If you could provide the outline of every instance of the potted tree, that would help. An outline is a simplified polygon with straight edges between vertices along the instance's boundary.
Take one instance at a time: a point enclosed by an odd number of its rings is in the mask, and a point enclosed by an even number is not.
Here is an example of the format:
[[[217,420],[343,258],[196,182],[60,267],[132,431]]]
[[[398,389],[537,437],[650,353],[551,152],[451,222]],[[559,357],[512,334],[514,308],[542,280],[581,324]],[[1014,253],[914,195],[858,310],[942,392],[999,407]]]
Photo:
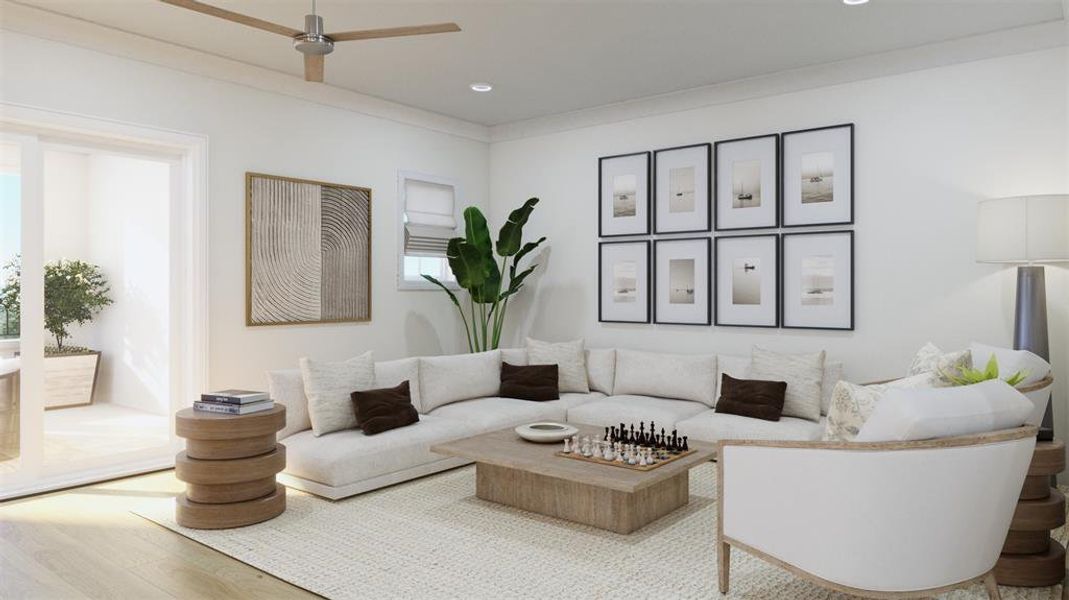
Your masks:
[[[101,352],[68,344],[71,325],[90,323],[101,310],[112,303],[109,285],[99,266],[79,260],[60,259],[46,264],[44,278],[44,306],[45,328],[53,337],[55,345],[45,346],[45,408],[85,405],[92,403]],[[20,298],[21,270],[20,263],[18,258],[4,267],[9,273],[0,294],[8,313],[20,314]]]

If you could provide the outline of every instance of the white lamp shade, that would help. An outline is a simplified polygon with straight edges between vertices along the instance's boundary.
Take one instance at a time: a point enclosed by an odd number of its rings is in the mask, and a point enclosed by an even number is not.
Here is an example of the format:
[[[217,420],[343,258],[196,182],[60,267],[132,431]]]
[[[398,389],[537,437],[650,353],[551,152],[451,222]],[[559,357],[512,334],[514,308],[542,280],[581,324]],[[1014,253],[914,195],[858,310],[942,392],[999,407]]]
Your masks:
[[[1069,261],[1069,195],[1039,195],[985,200],[978,203],[977,226],[977,261],[999,263],[1036,263]]]

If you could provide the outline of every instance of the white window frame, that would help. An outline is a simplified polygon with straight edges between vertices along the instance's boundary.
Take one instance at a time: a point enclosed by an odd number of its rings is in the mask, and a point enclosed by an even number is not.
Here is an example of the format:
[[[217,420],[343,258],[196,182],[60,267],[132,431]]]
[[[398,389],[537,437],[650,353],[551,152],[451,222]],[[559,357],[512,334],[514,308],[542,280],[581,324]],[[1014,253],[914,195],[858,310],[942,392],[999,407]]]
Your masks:
[[[460,183],[454,179],[415,171],[401,170],[398,173],[397,205],[396,212],[397,254],[398,258],[396,275],[397,289],[403,291],[416,291],[441,290],[438,286],[424,280],[413,281],[405,279],[404,274],[405,248],[404,250],[405,228],[404,216],[407,203],[407,190],[406,181],[416,181],[451,187],[453,191],[454,201],[454,218],[458,224],[458,235],[463,235],[459,225],[463,223],[460,213],[458,200],[462,197]],[[461,290],[460,286],[454,281],[444,281],[445,286],[452,290]]]

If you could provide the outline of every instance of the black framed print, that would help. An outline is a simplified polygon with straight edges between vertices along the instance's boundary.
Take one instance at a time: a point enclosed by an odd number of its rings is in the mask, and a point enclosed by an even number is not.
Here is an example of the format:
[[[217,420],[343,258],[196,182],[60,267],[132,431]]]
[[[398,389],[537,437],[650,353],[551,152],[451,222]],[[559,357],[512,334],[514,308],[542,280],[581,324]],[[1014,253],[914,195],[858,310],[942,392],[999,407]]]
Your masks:
[[[637,235],[645,235],[650,233],[650,209],[649,202],[651,153],[646,152],[612,156],[599,158],[599,237]]]
[[[715,194],[714,208],[715,214],[715,227],[716,231],[769,228],[778,226],[779,212],[779,160],[780,138],[778,133],[716,142],[714,154]]]
[[[710,276],[711,244],[709,237],[658,240],[654,241],[654,323],[667,324],[709,325],[711,321],[711,280]]]
[[[715,324],[721,326],[775,327],[779,326],[779,261],[780,239],[779,234],[716,237],[714,280],[716,285],[715,314]]]
[[[854,298],[853,231],[820,231],[782,234],[782,320],[784,328],[832,329],[849,330],[854,329]]]
[[[694,145],[657,150],[653,152],[654,192],[654,232],[659,234],[709,231],[711,226],[710,204],[711,170],[711,144],[704,143]]]
[[[844,225],[853,223],[854,157],[853,147],[854,129],[853,123],[783,133],[782,147],[783,179],[782,223],[784,227],[793,227],[817,225]]]
[[[640,323],[650,323],[650,241],[640,241],[599,242],[599,310],[598,314],[600,322]]]

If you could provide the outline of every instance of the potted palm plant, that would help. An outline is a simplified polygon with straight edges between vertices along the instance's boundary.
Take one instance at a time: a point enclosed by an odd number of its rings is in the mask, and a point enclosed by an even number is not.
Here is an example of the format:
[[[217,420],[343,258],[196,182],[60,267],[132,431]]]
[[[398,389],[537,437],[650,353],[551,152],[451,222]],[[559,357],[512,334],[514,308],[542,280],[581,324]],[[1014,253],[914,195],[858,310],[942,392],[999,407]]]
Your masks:
[[[524,269],[520,268],[521,261],[547,239],[543,236],[534,242],[523,243],[523,229],[539,198],[530,198],[519,208],[511,212],[506,222],[500,229],[496,243],[491,238],[486,218],[477,207],[469,207],[464,210],[465,236],[451,239],[447,247],[447,259],[459,286],[468,292],[468,309],[467,314],[456,294],[434,277],[423,275],[425,279],[439,286],[448,296],[457,309],[465,326],[469,351],[477,352],[498,349],[510,298],[521,290],[525,280],[538,265],[531,265]],[[503,279],[507,272],[508,280]]]
[[[44,306],[45,328],[53,337],[55,344],[45,346],[45,408],[85,405],[92,403],[100,358],[100,351],[69,344],[71,326],[89,324],[102,309],[112,303],[109,284],[99,266],[79,260],[59,260],[46,263],[44,277]],[[0,293],[6,312],[17,315],[21,314],[20,305],[21,267],[17,258],[4,267],[8,274]]]

